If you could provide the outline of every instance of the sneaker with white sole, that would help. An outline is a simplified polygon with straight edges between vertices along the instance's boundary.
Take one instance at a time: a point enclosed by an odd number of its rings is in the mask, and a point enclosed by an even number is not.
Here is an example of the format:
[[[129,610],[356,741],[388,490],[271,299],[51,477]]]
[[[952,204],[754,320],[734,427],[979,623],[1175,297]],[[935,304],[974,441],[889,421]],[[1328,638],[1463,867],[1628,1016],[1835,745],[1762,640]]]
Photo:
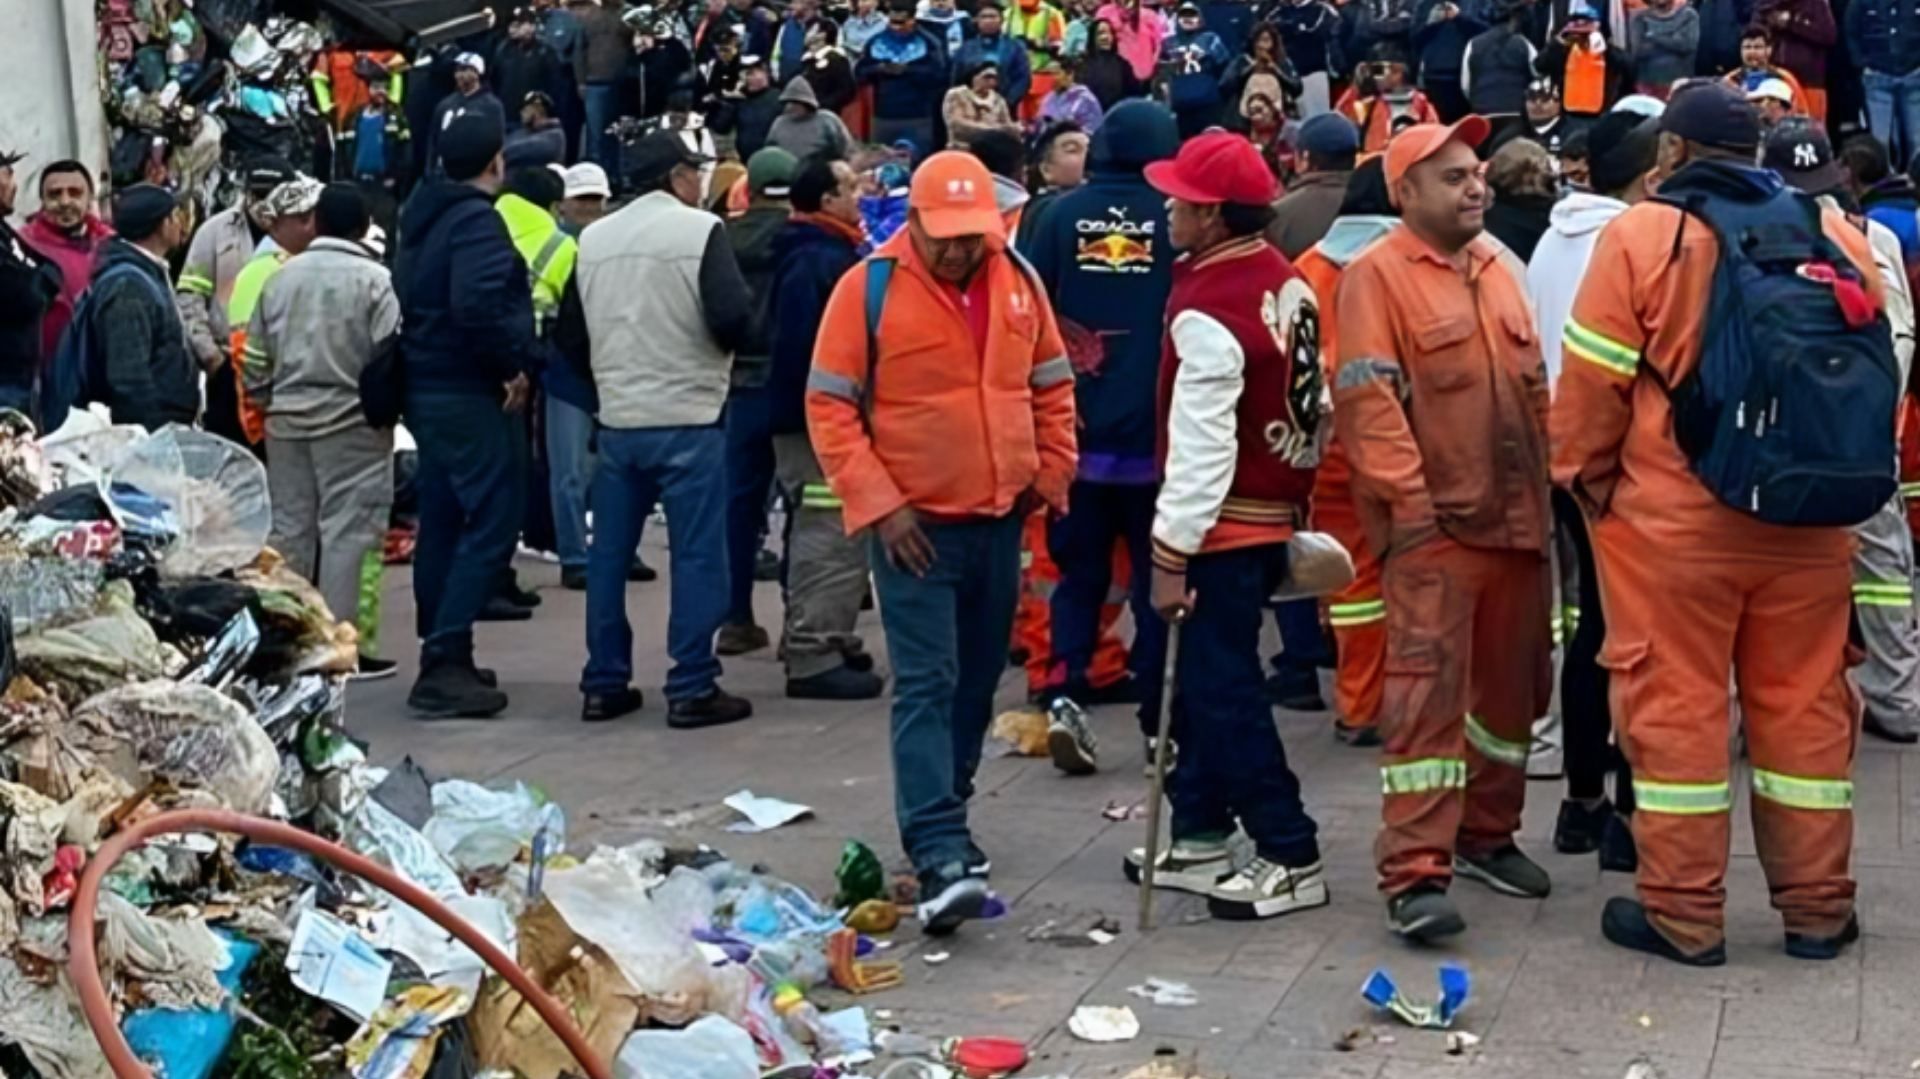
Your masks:
[[[1050,756],[1056,768],[1069,775],[1089,775],[1097,772],[1097,743],[1088,723],[1085,711],[1071,699],[1061,696],[1054,699],[1049,706],[1048,747]]]
[[[1208,894],[1209,913],[1216,919],[1241,921],[1263,919],[1328,905],[1330,898],[1320,861],[1301,867],[1290,867],[1256,856],[1244,867],[1219,880]]]
[[[1154,737],[1146,737],[1145,742],[1145,760],[1143,773],[1146,778],[1152,778],[1155,772],[1154,761],[1158,739]],[[1176,767],[1178,755],[1178,745],[1170,739],[1167,746],[1167,754],[1166,769],[1167,775],[1171,776]]]
[[[1546,871],[1522,852],[1517,846],[1511,844],[1483,856],[1473,857],[1456,853],[1452,870],[1455,876],[1484,883],[1498,893],[1519,898],[1545,898],[1551,891],[1551,881]]]
[[[989,893],[986,881],[978,877],[968,876],[962,863],[952,864],[920,874],[920,902],[916,910],[924,933],[929,936],[951,935],[963,922],[981,917],[986,909]]]
[[[1209,896],[1218,882],[1232,872],[1232,861],[1227,840],[1190,840],[1175,840],[1169,849],[1161,853],[1155,864],[1154,887]],[[1140,882],[1146,861],[1145,848],[1134,848],[1126,857],[1124,867],[1126,879],[1136,885]]]

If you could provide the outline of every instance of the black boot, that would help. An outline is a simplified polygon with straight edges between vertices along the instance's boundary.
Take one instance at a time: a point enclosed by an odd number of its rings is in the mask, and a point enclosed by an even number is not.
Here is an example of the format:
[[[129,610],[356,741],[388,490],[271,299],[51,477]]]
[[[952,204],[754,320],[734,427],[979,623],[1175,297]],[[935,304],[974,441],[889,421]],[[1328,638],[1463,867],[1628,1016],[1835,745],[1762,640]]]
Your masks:
[[[1576,799],[1563,800],[1560,807],[1553,838],[1555,849],[1563,854],[1581,854],[1593,852],[1600,848],[1602,834],[1607,822],[1615,816],[1612,804],[1603,798],[1597,804],[1590,806]]]
[[[871,671],[857,671],[849,665],[843,664],[827,671],[802,678],[789,678],[786,682],[785,693],[791,699],[850,701],[876,699],[884,689],[884,679]]]
[[[668,726],[677,729],[696,729],[741,721],[751,717],[753,710],[749,700],[731,695],[717,687],[704,697],[671,702],[669,707]]]
[[[1603,871],[1633,873],[1638,870],[1637,850],[1631,829],[1631,817],[1614,811],[1605,819],[1601,830],[1598,852],[1600,866]]]
[[[408,707],[422,718],[490,718],[505,709],[509,702],[507,694],[484,683],[470,661],[427,661],[408,698]]]
[[[1664,958],[1683,965],[1702,967],[1723,966],[1727,960],[1723,941],[1696,955],[1685,954],[1653,926],[1640,902],[1622,897],[1615,897],[1608,900],[1603,913],[1602,930],[1606,939],[1619,946]]]
[[[581,719],[588,722],[602,722],[618,718],[638,710],[643,706],[644,698],[640,690],[628,686],[614,692],[584,695]]]
[[[504,622],[525,621],[532,618],[532,611],[530,607],[519,605],[504,595],[496,594],[488,599],[477,620],[483,622]]]
[[[1844,947],[1860,939],[1861,931],[1857,912],[1849,917],[1850,918],[1839,934],[1829,937],[1819,937],[1791,932],[1786,932],[1785,949],[1788,955],[1796,958],[1814,960],[1831,960],[1837,958]]]

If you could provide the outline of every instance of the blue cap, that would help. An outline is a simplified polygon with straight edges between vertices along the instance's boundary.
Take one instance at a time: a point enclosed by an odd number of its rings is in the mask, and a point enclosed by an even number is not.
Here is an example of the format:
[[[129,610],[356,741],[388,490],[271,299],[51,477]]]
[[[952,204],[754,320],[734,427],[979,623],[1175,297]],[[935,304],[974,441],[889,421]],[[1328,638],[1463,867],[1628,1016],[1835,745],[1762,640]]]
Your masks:
[[[1360,133],[1356,125],[1345,117],[1336,113],[1323,113],[1306,121],[1299,129],[1297,143],[1301,150],[1323,156],[1338,156],[1356,153],[1360,147]]]

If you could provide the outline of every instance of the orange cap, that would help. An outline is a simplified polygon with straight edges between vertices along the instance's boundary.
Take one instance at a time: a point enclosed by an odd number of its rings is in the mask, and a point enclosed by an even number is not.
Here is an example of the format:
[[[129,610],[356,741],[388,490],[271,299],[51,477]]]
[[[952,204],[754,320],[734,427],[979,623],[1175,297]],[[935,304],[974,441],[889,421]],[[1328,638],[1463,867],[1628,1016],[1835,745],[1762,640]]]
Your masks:
[[[929,236],[940,239],[979,235],[1005,240],[1005,225],[996,203],[993,178],[978,158],[962,151],[943,151],[932,155],[913,173],[909,191],[909,207],[917,212],[921,227]]]
[[[1390,191],[1412,167],[1432,156],[1448,143],[1457,140],[1472,148],[1478,148],[1487,138],[1491,129],[1489,121],[1477,115],[1468,115],[1451,126],[1420,124],[1410,127],[1393,136],[1386,147],[1384,167],[1385,180]]]

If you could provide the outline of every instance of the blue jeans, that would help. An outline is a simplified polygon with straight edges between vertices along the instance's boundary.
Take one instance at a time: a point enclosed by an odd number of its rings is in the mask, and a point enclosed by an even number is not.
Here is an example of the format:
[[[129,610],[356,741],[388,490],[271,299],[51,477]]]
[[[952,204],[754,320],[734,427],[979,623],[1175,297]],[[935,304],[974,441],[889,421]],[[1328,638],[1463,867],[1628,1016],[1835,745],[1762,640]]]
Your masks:
[[[406,422],[418,445],[419,461],[416,482],[419,520],[413,579],[423,665],[471,662],[473,647],[472,627],[512,556],[524,516],[526,437],[523,417],[505,414],[496,399],[477,395],[414,393],[406,401]]]
[[[1909,159],[1920,152],[1920,71],[1898,75],[1868,69],[1862,75],[1869,126],[1872,133],[1890,146],[1895,171],[1904,171]]]
[[[585,410],[548,394],[545,398],[546,448],[549,465],[550,492],[557,554],[565,569],[585,569],[588,556],[587,509],[594,467],[592,444],[594,419]]]
[[[1166,626],[1151,604],[1151,531],[1156,493],[1153,485],[1128,485],[1075,481],[1070,492],[1070,513],[1049,523],[1048,549],[1061,577],[1050,599],[1051,641],[1054,662],[1065,666],[1068,694],[1085,690],[1087,671],[1098,643],[1100,612],[1112,587],[1112,550],[1117,539],[1126,541],[1131,564],[1130,599],[1135,631],[1128,664],[1141,698],[1138,713],[1142,734],[1151,738],[1157,731],[1165,661]]]
[[[970,839],[967,805],[993,710],[994,693],[1006,665],[1020,575],[1020,519],[1013,516],[962,523],[921,524],[936,556],[925,578],[892,567],[877,538],[870,541],[874,582],[894,675],[891,740],[896,789],[896,814],[904,848],[916,869],[923,872],[965,860]]]
[[[619,117],[621,106],[621,86],[617,83],[586,83],[583,88],[583,100],[585,123],[581,138],[583,157],[601,165],[616,182],[624,175],[620,168],[618,139],[607,130]]]
[[[767,504],[775,470],[771,423],[771,397],[765,388],[736,387],[730,392],[724,417],[728,487],[726,510],[726,544],[729,576],[726,621],[733,624],[755,624],[752,603],[755,565],[767,519]]]
[[[599,430],[592,496],[597,524],[587,563],[586,635],[589,657],[580,681],[583,694],[613,693],[629,685],[632,675],[632,633],[625,606],[627,575],[656,490],[666,507],[670,540],[671,603],[667,629],[668,651],[673,661],[664,692],[669,701],[695,700],[713,693],[721,666],[713,651],[713,638],[724,618],[727,567],[723,552],[724,488],[724,436],[719,426]]]
[[[1273,604],[1274,620],[1282,642],[1282,650],[1272,658],[1271,665],[1275,673],[1282,676],[1289,688],[1318,691],[1318,668],[1332,664],[1333,654],[1327,636],[1321,626],[1318,600],[1302,599]]]
[[[1178,839],[1230,836],[1237,822],[1253,841],[1260,856],[1287,866],[1304,866],[1319,860],[1315,824],[1303,807],[1298,779],[1290,769],[1264,689],[1260,656],[1260,638],[1266,599],[1285,574],[1286,546],[1270,545],[1200,555],[1189,560],[1187,582],[1196,595],[1193,611],[1182,627],[1172,719],[1180,760],[1169,781],[1173,836]]]

